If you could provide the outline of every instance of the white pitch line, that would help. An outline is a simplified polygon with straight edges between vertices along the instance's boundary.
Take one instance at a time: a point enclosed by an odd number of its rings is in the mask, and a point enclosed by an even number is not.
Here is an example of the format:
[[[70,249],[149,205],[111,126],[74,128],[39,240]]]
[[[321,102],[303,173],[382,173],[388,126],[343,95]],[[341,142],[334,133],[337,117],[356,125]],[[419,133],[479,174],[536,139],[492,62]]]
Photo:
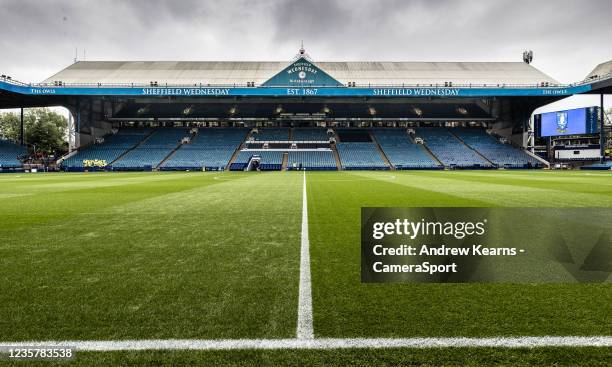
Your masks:
[[[4,342],[0,343],[0,351],[9,347],[72,347],[82,351],[127,351],[150,350],[269,350],[292,349],[318,349],[413,348],[484,347],[509,348],[562,347],[612,347],[612,336],[542,336],[538,337],[511,337],[465,338],[458,337],[448,338],[345,338],[289,339],[236,339],[204,340],[192,339],[141,340],[93,341],[54,341]]]
[[[297,339],[302,340],[314,339],[313,322],[311,280],[308,222],[307,196],[306,183],[306,174],[305,170],[303,175],[302,216],[301,239],[300,264],[299,297],[298,304],[297,335]]]

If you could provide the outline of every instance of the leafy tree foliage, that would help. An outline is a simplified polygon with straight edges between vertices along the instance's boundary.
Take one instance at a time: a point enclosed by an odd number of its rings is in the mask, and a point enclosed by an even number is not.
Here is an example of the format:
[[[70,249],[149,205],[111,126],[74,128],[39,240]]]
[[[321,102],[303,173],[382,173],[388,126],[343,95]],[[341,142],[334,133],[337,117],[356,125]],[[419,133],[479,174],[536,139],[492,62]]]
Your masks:
[[[60,153],[67,150],[67,119],[60,114],[47,108],[32,108],[24,111],[25,141],[27,145],[38,152],[51,153]],[[11,140],[18,142],[20,137],[20,118],[19,113],[10,112],[8,113],[0,114],[0,137]]]

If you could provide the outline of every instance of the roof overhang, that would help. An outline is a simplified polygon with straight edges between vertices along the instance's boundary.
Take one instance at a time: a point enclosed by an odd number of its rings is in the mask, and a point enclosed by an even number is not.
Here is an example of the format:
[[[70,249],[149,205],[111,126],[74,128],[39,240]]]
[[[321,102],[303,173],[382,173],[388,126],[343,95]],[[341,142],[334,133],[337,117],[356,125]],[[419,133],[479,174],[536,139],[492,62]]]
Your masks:
[[[610,78],[594,82],[591,86],[591,90],[587,92],[584,93],[589,94],[612,94],[612,77]]]

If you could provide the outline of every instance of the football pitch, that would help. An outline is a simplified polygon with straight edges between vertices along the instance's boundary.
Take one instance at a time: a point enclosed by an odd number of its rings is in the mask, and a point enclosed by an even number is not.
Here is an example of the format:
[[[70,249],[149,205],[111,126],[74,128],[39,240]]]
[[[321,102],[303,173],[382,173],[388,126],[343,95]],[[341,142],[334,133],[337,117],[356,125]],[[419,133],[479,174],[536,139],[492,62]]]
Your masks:
[[[609,365],[612,360],[612,278],[602,283],[510,284],[362,284],[360,274],[360,207],[612,207],[612,173],[575,171],[347,171],[341,172],[224,172],[0,174],[0,345],[54,341],[102,342],[86,351],[78,351],[74,360],[57,365],[178,365],[185,364],[224,365],[372,365]],[[512,348],[485,343],[462,346],[460,340],[518,340],[524,337],[578,337],[580,341],[593,337],[607,340],[604,346],[522,344]],[[294,340],[326,341],[316,348],[295,347]],[[403,340],[408,342],[377,347],[362,341]],[[205,348],[207,341],[223,342],[222,347]]]

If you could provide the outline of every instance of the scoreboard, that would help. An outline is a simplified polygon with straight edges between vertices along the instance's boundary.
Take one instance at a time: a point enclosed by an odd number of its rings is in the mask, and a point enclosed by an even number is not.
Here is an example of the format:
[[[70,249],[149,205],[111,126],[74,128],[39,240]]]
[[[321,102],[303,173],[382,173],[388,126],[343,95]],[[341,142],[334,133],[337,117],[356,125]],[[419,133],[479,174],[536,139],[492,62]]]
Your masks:
[[[594,134],[599,132],[599,107],[594,106],[589,107],[538,114],[534,116],[535,137],[565,136],[568,135],[579,135]]]

